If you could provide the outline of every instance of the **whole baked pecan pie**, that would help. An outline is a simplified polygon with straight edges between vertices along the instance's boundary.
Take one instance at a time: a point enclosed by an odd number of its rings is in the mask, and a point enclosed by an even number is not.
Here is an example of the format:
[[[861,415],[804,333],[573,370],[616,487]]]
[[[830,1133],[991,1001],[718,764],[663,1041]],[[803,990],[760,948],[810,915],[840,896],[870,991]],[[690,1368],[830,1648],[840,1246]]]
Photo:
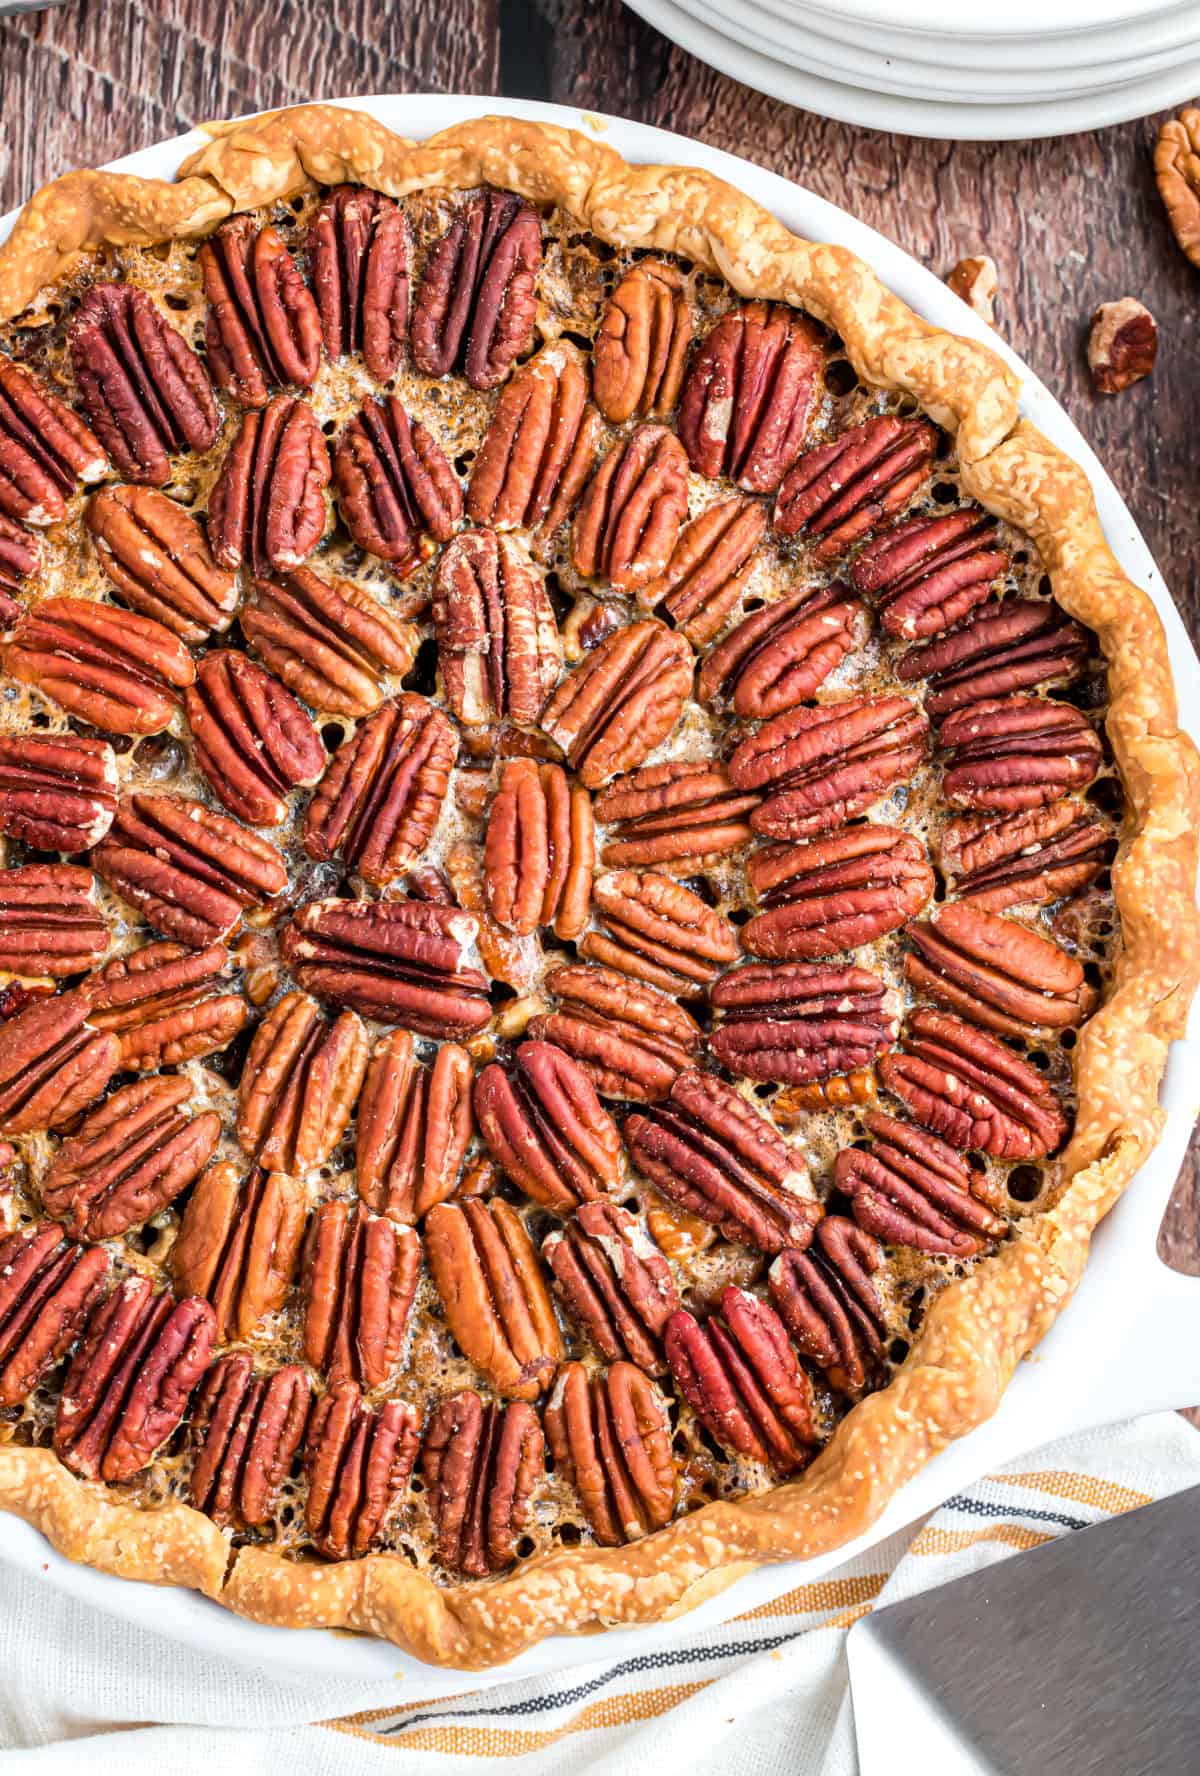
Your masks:
[[[1195,981],[1196,755],[1180,733],[1159,621],[1107,552],[1083,475],[1017,414],[1015,379],[993,353],[924,324],[843,249],[808,245],[707,172],[630,167],[597,140],[530,123],[485,118],[414,146],[360,112],[312,106],[218,129],[172,183],[73,173],[32,199],[0,253],[0,986],[0,1500],[73,1557],[122,1575],[191,1585],[259,1621],[360,1628],[457,1667],[502,1662],[547,1632],[676,1614],[756,1563],[829,1550],[864,1529],[927,1456],[980,1421],[1080,1279],[1091,1231],[1158,1138],[1157,1082]]]

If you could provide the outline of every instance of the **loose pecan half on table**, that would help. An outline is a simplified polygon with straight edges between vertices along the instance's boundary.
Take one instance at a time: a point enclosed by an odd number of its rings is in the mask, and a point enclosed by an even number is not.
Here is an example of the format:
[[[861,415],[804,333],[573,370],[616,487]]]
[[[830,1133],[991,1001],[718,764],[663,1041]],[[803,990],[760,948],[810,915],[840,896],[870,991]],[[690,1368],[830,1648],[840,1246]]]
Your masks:
[[[484,1401],[469,1389],[438,1403],[426,1428],[421,1448],[421,1468],[436,1536],[435,1550],[439,1562],[451,1572],[475,1578],[502,1571],[516,1560],[520,1536],[530,1518],[531,1503],[544,1475],[544,1437],[535,1410],[524,1400],[511,1400],[505,1405]]]
[[[310,1384],[303,1368],[292,1363],[266,1374],[256,1373],[249,1353],[240,1351],[228,1354],[212,1366],[198,1390],[191,1417],[190,1438],[194,1452],[190,1483],[191,1501],[220,1527],[262,1528],[271,1522],[280,1491],[303,1441],[311,1397]]]
[[[594,1537],[603,1546],[616,1546],[639,1538],[669,1523],[674,1510],[677,1481],[666,1401],[652,1380],[631,1362],[615,1362],[609,1369],[591,1375],[581,1362],[570,1362],[560,1369],[545,1415],[545,1433],[559,1474],[577,1490]]]
[[[517,1047],[511,1067],[493,1063],[482,1070],[475,1087],[475,1110],[481,1137],[508,1178],[535,1201],[561,1212],[615,1190],[620,1182],[620,1140],[615,1124],[601,1103],[587,1069],[551,1041],[526,1040]]]

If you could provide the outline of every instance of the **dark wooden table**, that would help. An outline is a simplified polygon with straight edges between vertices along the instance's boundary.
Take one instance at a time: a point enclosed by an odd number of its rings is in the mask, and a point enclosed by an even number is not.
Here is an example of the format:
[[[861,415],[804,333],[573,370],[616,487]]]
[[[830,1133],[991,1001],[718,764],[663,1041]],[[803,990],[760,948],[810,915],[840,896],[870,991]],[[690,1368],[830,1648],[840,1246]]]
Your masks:
[[[922,141],[859,130],[790,108],[723,77],[673,46],[616,0],[347,0],[327,6],[284,0],[269,6],[220,0],[71,0],[59,10],[0,21],[0,212],[17,204],[43,181],[73,166],[97,164],[213,117],[360,92],[439,91],[536,97],[651,122],[746,156],[813,189],[878,228],[940,274],[971,251],[989,251],[1000,269],[999,328],[1059,397],[1115,476],[1196,638],[1200,638],[1200,593],[1196,571],[1197,278],[1174,244],[1154,186],[1150,155],[1160,118],[1055,141],[991,144]],[[1115,398],[1091,394],[1083,351],[1089,315],[1098,303],[1128,294],[1147,302],[1160,324],[1160,354],[1154,378]],[[1162,1234],[1162,1254],[1180,1269],[1200,1274],[1200,1135],[1183,1168]]]

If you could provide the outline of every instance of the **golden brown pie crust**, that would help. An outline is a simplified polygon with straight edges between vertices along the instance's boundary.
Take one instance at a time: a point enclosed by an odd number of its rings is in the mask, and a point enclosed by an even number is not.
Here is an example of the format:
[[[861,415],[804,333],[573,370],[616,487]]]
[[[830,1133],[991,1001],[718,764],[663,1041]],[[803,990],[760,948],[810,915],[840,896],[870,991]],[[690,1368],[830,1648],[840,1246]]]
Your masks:
[[[993,352],[923,322],[845,248],[803,241],[726,183],[697,168],[631,166],[600,140],[561,128],[501,117],[480,118],[414,144],[361,112],[316,104],[216,127],[172,183],[103,172],[70,173],[34,195],[0,250],[0,319],[14,317],[88,249],[203,234],[224,217],[326,184],[360,182],[397,197],[422,188],[494,185],[567,210],[608,243],[676,252],[723,276],[740,294],[798,304],[835,329],[862,381],[907,391],[956,439],[964,487],[990,511],[1026,531],[1038,546],[1059,605],[1097,632],[1109,667],[1108,733],[1126,790],[1126,824],[1112,880],[1123,933],[1110,998],[1084,1029],[1075,1054],[1079,1107],[1055,1207],[1018,1225],[1000,1250],[936,1297],[907,1360],[888,1387],[857,1404],[802,1479],[732,1502],[716,1502],[627,1547],[558,1548],[493,1581],[442,1588],[388,1553],[332,1564],[289,1558],[257,1546],[234,1550],[207,1517],[180,1503],[140,1510],[69,1474],[50,1450],[0,1446],[0,1507],[28,1520],[68,1557],[121,1576],[192,1586],[252,1619],[280,1625],[352,1629],[385,1637],[423,1660],[470,1669],[502,1664],[549,1633],[659,1621],[681,1614],[762,1562],[802,1558],[837,1548],[870,1527],[896,1491],[938,1450],[991,1415],[1018,1360],[1035,1346],[1079,1284],[1094,1229],[1156,1143],[1165,1120],[1157,1098],[1169,1042],[1181,1034],[1200,970],[1195,888],[1200,759],[1178,722],[1163,627],[1148,597],[1124,576],[1106,544],[1084,473],[1017,414],[1018,380]]]

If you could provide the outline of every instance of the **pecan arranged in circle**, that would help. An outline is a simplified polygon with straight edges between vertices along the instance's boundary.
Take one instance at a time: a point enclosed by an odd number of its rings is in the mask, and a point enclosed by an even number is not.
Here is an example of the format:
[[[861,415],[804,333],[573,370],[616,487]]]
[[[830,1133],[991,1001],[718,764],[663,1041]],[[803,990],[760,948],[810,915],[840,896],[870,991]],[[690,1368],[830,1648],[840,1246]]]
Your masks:
[[[115,959],[80,987],[88,1003],[88,1021],[93,1027],[118,1033],[121,1070],[143,1072],[211,1055],[226,1047],[243,1027],[248,1012],[241,994],[217,991],[232,969],[230,955],[220,943],[198,951],[170,942],[152,942]]]
[[[663,867],[685,863],[700,865],[743,847],[754,835],[747,816],[762,797],[734,790],[725,766],[712,760],[676,761],[642,768],[612,782],[595,798],[594,817],[612,830],[613,836],[602,848],[601,861],[608,867]]]
[[[34,1000],[0,1025],[0,1134],[15,1135],[65,1127],[102,1095],[119,1064],[119,1043],[115,1034],[95,1030],[86,1022],[87,1000],[77,991]]]
[[[168,496],[146,486],[118,486],[99,490],[88,502],[85,518],[100,564],[123,601],[134,610],[159,622],[189,645],[204,643],[213,631],[227,630],[238,601],[237,576],[214,560],[200,522]]]
[[[736,714],[744,719],[764,719],[788,711],[812,697],[830,673],[866,638],[865,612],[861,602],[836,585],[815,591],[804,585],[744,619],[705,659],[697,680],[697,697],[702,703],[728,697]]]
[[[91,429],[29,370],[0,353],[0,514],[27,524],[43,526],[59,522],[66,516],[66,502],[81,481],[88,484],[101,478],[109,469],[103,448]]]
[[[894,1041],[899,1031],[899,1007],[878,976],[851,965],[801,962],[755,962],[728,973],[712,986],[711,1001],[724,1018],[708,1039],[714,1056],[744,1078],[799,1085],[832,1074],[845,1074],[867,1065]]]
[[[281,1308],[297,1267],[307,1208],[304,1187],[292,1177],[255,1167],[244,1180],[235,1164],[219,1163],[203,1173],[185,1208],[178,1237],[169,1254],[173,1281],[178,1292],[205,1297],[214,1309],[218,1341],[252,1338],[266,1317]]]
[[[515,538],[476,528],[461,533],[442,555],[435,582],[433,610],[443,688],[452,712],[467,724],[506,720],[525,726],[535,722],[562,669],[562,643],[543,579]]]
[[[355,717],[367,714],[384,699],[383,676],[402,677],[412,666],[418,644],[412,627],[394,617],[366,587],[345,579],[328,580],[301,566],[282,579],[257,581],[254,601],[240,613],[241,626],[249,647],[301,698],[319,711]]]
[[[673,1514],[677,1487],[667,1403],[653,1381],[631,1362],[616,1362],[606,1370],[590,1376],[582,1362],[570,1362],[560,1369],[545,1415],[545,1434],[554,1457],[556,1471],[576,1489],[596,1541],[603,1546],[618,1546],[663,1528]]]
[[[1087,630],[1047,600],[1007,599],[978,609],[947,634],[906,652],[896,665],[897,676],[906,683],[923,677],[929,681],[923,703],[933,719],[940,719],[964,705],[1076,677],[1090,652],[1091,639]]]
[[[36,864],[0,871],[0,969],[27,976],[46,975],[59,979],[93,968],[109,949],[110,931],[97,906],[94,878],[90,870],[68,864]]]
[[[475,1392],[465,1391],[438,1403],[427,1426],[421,1451],[421,1468],[436,1536],[435,1552],[440,1563],[450,1571],[471,1577],[482,1577],[510,1566],[517,1557],[519,1537],[529,1519],[531,1500],[544,1475],[544,1438],[535,1410],[523,1400],[484,1404]]]
[[[316,212],[309,234],[309,252],[314,289],[326,354],[332,360],[361,352],[367,373],[377,382],[387,382],[395,375],[409,326],[411,244],[406,216],[394,200],[360,185],[340,185],[327,194]]]
[[[220,1115],[211,1110],[189,1118],[184,1109],[193,1096],[193,1083],[184,1076],[162,1075],[125,1085],[86,1117],[79,1129],[63,1142],[42,1180],[41,1193],[46,1212],[64,1222],[71,1236],[95,1242],[111,1238],[146,1222],[194,1183],[214,1153],[221,1133]]]
[[[256,1373],[250,1355],[242,1350],[223,1357],[208,1371],[197,1395],[190,1428],[194,1457],[190,1479],[190,1500],[220,1527],[261,1528],[271,1523],[282,1483],[287,1479],[303,1438],[312,1392],[302,1367],[292,1363],[266,1375]]]
[[[935,1136],[876,1110],[863,1118],[873,1140],[869,1151],[846,1147],[834,1162],[836,1187],[851,1199],[853,1216],[860,1227],[888,1242],[961,1259],[977,1256],[989,1242],[1004,1238],[1009,1228],[974,1194],[972,1169],[954,1148]]]
[[[369,1043],[361,1020],[351,1011],[345,1011],[330,1025],[309,997],[295,992],[284,995],[259,1023],[246,1057],[239,1086],[237,1132],[239,1143],[265,1169],[301,1175],[321,1165],[330,1157],[348,1126],[365,1075]]]
[[[305,1244],[302,1289],[304,1304],[304,1351],[306,1359],[332,1383],[353,1379],[370,1391],[385,1384],[399,1361],[420,1273],[421,1243],[415,1229],[370,1214],[364,1205],[335,1200],[322,1203],[313,1217]]]
[[[273,675],[243,654],[222,650],[206,653],[197,670],[196,682],[187,689],[185,703],[196,763],[225,808],[251,826],[276,826],[287,816],[289,791],[297,787],[311,787],[319,782],[327,760],[317,731],[296,699]]]
[[[570,784],[562,767],[519,758],[506,761],[487,825],[484,856],[484,890],[489,916],[505,930],[528,936],[540,927],[551,927],[562,940],[573,940],[581,935],[587,921],[595,860],[594,826],[591,799],[585,786]]]
[[[156,620],[85,599],[52,596],[26,612],[3,649],[3,667],[13,678],[31,685],[80,720],[113,733],[139,735],[158,733],[169,724],[179,705],[179,691],[193,682],[196,668],[179,638]]]
[[[995,913],[1014,906],[1048,904],[1086,887],[1103,869],[1113,850],[1114,835],[1103,823],[1090,819],[1081,803],[1065,798],[1032,810],[1006,815],[962,815],[948,822],[940,835],[938,861],[955,894]]]
[[[333,475],[341,516],[351,536],[361,549],[389,563],[396,575],[406,575],[433,551],[434,543],[448,542],[463,514],[461,487],[436,437],[421,421],[412,421],[395,395],[382,402],[370,397],[338,437],[333,460]]]
[[[666,572],[688,507],[687,460],[678,438],[663,426],[643,425],[608,453],[582,495],[572,526],[572,560],[579,573],[590,579],[604,578],[619,592],[638,592]]]
[[[40,545],[34,533],[0,513],[0,628],[9,629],[19,618],[23,608],[19,601],[9,595],[17,592],[23,583],[37,571],[41,557]]]
[[[845,1394],[858,1394],[883,1363],[886,1317],[872,1276],[883,1264],[883,1253],[874,1238],[852,1220],[829,1214],[818,1225],[808,1251],[785,1250],[775,1259],[768,1275],[770,1298],[800,1353],[824,1372],[832,1387]]]
[[[247,411],[210,494],[207,521],[213,555],[220,564],[233,570],[248,562],[256,576],[285,572],[300,565],[320,542],[327,525],[326,492],[331,476],[328,448],[312,408],[299,399],[279,394],[262,410]]]
[[[439,378],[460,367],[470,387],[485,390],[503,383],[515,361],[527,352],[532,342],[536,309],[534,284],[541,261],[541,230],[537,211],[512,194],[490,190],[471,199],[429,253],[412,318],[411,337],[413,361],[420,371]]]
[[[589,403],[587,368],[578,349],[565,340],[546,347],[517,369],[502,391],[473,468],[467,494],[467,512],[472,522],[497,529],[524,528],[534,532],[534,550],[540,557],[561,523],[573,510],[592,468],[599,429],[597,410]]]
[[[581,1064],[602,1095],[650,1103],[666,1097],[677,1074],[687,1068],[700,1045],[700,1030],[688,1013],[665,994],[606,967],[588,964],[555,968],[546,977],[544,987],[561,1002],[558,1010],[531,1019],[528,1032],[565,1050]]]
[[[446,715],[422,696],[406,692],[382,705],[340,746],[305,814],[303,844],[308,855],[322,861],[338,856],[368,884],[380,888],[409,870],[423,854],[439,821],[457,751],[458,734]]]
[[[221,420],[205,366],[144,291],[121,283],[94,284],[81,300],[70,328],[70,353],[80,398],[99,440],[116,466],[130,479],[163,487],[171,478],[170,456],[187,451],[208,451],[219,435]]]
[[[705,1428],[728,1453],[762,1463],[781,1474],[790,1474],[807,1465],[820,1441],[812,1384],[798,1362],[778,1314],[768,1303],[732,1284],[721,1293],[720,1312],[700,1323],[688,1312],[676,1312],[667,1326],[666,1345],[668,1361],[679,1391]]]
[[[674,730],[692,686],[693,658],[688,641],[656,620],[646,619],[628,625],[606,638],[558,688],[542,712],[540,726],[566,752],[568,761],[587,788],[598,788],[617,774],[640,764]]]
[[[610,1363],[626,1358],[650,1374],[666,1373],[661,1337],[668,1319],[681,1305],[674,1277],[662,1254],[644,1234],[636,1218],[612,1202],[598,1201],[581,1203],[562,1230],[550,1233],[540,1249],[569,1317],[586,1331],[597,1351]]]
[[[596,879],[592,896],[596,913],[605,930],[587,932],[578,947],[581,955],[676,995],[698,996],[739,953],[738,937],[728,920],[680,883],[661,873],[622,871]]]
[[[80,1477],[115,1482],[130,1479],[147,1465],[180,1424],[193,1391],[208,1367],[214,1339],[214,1316],[207,1302],[189,1298],[178,1302],[168,1290],[155,1295],[150,1279],[136,1275],[123,1280],[93,1314],[65,1378],[53,1434],[54,1450],[65,1466]]]
[[[454,1195],[458,1189],[464,1158],[475,1128],[472,1101],[474,1070],[469,1053],[456,1043],[441,1043],[431,1066],[416,1064],[412,1035],[406,1030],[397,1030],[380,1039],[371,1058],[358,1109],[355,1165],[359,1197],[374,1211],[406,1224],[420,1220],[432,1206]]]
[[[475,1086],[475,1109],[480,1133],[490,1153],[511,1181],[536,1202],[562,1212],[615,1190],[620,1180],[620,1140],[614,1123],[600,1102],[587,1071],[551,1041],[527,1040],[518,1046],[511,1070],[495,1062],[483,1069]]]
[[[996,580],[1007,572],[1011,561],[1006,551],[995,546],[996,522],[974,506],[943,514],[918,514],[901,521],[858,552],[849,574],[856,591],[874,596],[886,634],[908,638],[934,635],[950,627],[987,598]]]
[[[104,1249],[70,1244],[58,1224],[49,1222],[23,1228],[0,1239],[0,1409],[21,1405],[69,1350],[103,1288],[110,1264]]]
[[[916,990],[992,1030],[1033,1039],[1053,1031],[1078,1026],[1094,1009],[1097,993],[1085,980],[1082,965],[1048,937],[965,901],[942,905],[933,922],[911,923],[906,929],[915,949],[905,956],[905,976]]]
[[[448,1329],[462,1351],[502,1396],[532,1401],[545,1389],[564,1353],[562,1340],[534,1247],[516,1209],[499,1197],[486,1202],[475,1198],[459,1204],[439,1203],[428,1214],[423,1229],[429,1267],[443,1307]]]
[[[952,712],[941,725],[940,740],[948,755],[942,782],[943,796],[953,807],[1010,812],[1036,808],[1091,782],[1100,767],[1103,755],[1100,739],[1084,714],[1070,706],[1019,695],[973,702]]]
[[[334,1003],[352,1007],[366,1017],[401,1024],[419,1034],[442,1038],[470,1034],[484,1027],[491,1015],[485,975],[465,963],[465,950],[476,938],[479,923],[472,915],[434,903],[415,901],[366,902],[331,899],[311,902],[298,911],[283,937],[283,955],[303,987]]]
[[[747,877],[762,910],[742,929],[741,942],[754,955],[770,959],[816,959],[853,949],[900,927],[928,901],[934,892],[934,877],[920,840],[893,827],[866,824],[845,826],[825,836],[794,845],[772,845],[754,852],[747,863]]]
[[[269,225],[258,227],[252,217],[244,214],[230,218],[201,245],[197,256],[207,300],[205,336],[208,363],[219,388],[243,408],[265,407],[270,386],[283,384],[306,389],[314,380],[320,363],[321,329],[315,301],[277,230]]]
[[[1052,1089],[1040,1072],[994,1036],[949,1013],[920,1008],[910,1014],[900,1054],[887,1054],[878,1063],[880,1082],[906,1105],[918,1122],[955,1147],[964,1150],[978,1149],[998,1158],[1025,1159],[1043,1157],[1055,1151],[1067,1133],[1068,1122]]]
[[[728,1240],[767,1252],[806,1247],[822,1211],[809,1192],[807,1168],[802,1153],[787,1143],[771,1123],[732,1087],[713,1075],[691,1070],[679,1075],[666,1102],[628,1116],[624,1133],[634,1165],[674,1204],[716,1226]]]
[[[678,429],[693,469],[709,478],[728,477],[752,493],[773,493],[797,458],[816,414],[824,386],[825,351],[818,326],[788,305],[753,302],[732,311],[716,323],[693,357],[680,399]]]
[[[937,444],[936,430],[923,420],[884,415],[848,429],[831,442],[805,452],[780,487],[773,518],[775,531],[784,536],[802,532],[814,540],[813,553],[819,561],[835,560],[874,529],[886,517],[903,509],[923,486],[930,473]]]
[[[92,854],[95,871],[120,897],[136,907],[150,925],[167,936],[195,946],[207,946],[232,932],[245,908],[261,906],[282,894],[288,883],[286,868],[277,850],[233,820],[187,798],[141,792],[123,799],[108,835]]]
[[[639,591],[639,602],[648,609],[662,602],[676,627],[698,648],[712,640],[745,592],[754,569],[757,548],[766,527],[766,512],[759,502],[738,496],[711,505],[682,529],[664,572]]]
[[[906,781],[927,755],[928,719],[908,698],[886,695],[858,695],[814,707],[801,707],[773,718],[737,746],[729,762],[729,775],[738,789],[768,791],[767,799],[750,814],[752,828],[769,837],[803,839],[837,826],[862,813],[898,785]]]
[[[337,1561],[367,1554],[381,1536],[408,1483],[420,1442],[419,1416],[414,1406],[398,1399],[385,1399],[375,1411],[366,1406],[355,1383],[343,1380],[313,1404],[304,1438],[305,1468],[308,1484],[305,1517],[306,1529],[318,1553]]]
[[[635,417],[667,419],[677,404],[692,333],[691,317],[680,271],[667,261],[642,260],[625,273],[607,304],[594,345],[594,380],[597,405],[610,422],[618,426]]]

